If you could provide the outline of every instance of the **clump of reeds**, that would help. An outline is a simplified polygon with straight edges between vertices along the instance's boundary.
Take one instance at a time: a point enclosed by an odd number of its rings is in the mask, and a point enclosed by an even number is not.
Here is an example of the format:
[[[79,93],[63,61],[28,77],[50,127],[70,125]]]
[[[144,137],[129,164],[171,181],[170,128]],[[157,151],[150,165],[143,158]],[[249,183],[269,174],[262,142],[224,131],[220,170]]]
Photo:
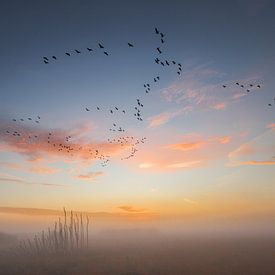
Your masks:
[[[59,253],[63,254],[70,253],[78,249],[84,249],[88,248],[89,244],[89,216],[81,213],[73,213],[73,211],[70,211],[69,217],[66,210],[64,207],[63,212],[64,214],[63,219],[59,217],[58,221],[55,222],[53,228],[49,228],[34,236],[33,240],[29,239],[22,241],[19,246],[21,250],[28,253],[37,254],[48,254]]]

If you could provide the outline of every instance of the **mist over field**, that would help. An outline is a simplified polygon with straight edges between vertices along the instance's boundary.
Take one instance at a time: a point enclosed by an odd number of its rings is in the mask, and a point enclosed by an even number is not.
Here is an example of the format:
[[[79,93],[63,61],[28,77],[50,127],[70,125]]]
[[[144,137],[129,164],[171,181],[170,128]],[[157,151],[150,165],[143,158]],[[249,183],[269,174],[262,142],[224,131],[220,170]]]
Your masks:
[[[20,242],[30,240],[48,227],[52,227],[59,217],[63,218],[59,210],[53,215],[47,214],[41,215],[32,213],[40,211],[28,210],[33,214],[26,214],[26,209],[24,214],[0,214],[1,228],[11,233],[0,233],[0,263],[1,267],[0,274],[148,274],[267,274],[272,274],[275,267],[274,259],[275,243],[274,221],[258,221],[246,219],[223,220],[215,218],[205,220],[201,219],[182,220],[172,219],[168,220],[160,219],[142,220],[135,218],[124,217],[120,218],[116,217],[94,217],[90,214],[89,241],[88,246],[71,249],[69,252],[49,252],[33,248],[29,250],[20,250]],[[16,220],[17,228],[13,225]]]

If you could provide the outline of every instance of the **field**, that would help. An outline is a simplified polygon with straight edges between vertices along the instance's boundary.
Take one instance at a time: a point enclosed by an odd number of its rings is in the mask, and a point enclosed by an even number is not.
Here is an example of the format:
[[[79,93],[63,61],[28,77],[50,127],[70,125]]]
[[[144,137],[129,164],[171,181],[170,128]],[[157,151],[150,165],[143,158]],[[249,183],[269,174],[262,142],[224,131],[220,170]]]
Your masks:
[[[107,232],[95,235],[90,238],[90,242],[89,249],[77,250],[65,255],[58,254],[42,255],[28,254],[9,249],[2,250],[0,257],[0,275],[19,274],[109,274],[176,274],[203,274],[220,275],[225,274],[274,275],[275,263],[274,259],[275,251],[275,239],[271,238],[226,236],[212,237],[183,237],[153,232],[129,230],[124,231],[119,230],[112,232]]]

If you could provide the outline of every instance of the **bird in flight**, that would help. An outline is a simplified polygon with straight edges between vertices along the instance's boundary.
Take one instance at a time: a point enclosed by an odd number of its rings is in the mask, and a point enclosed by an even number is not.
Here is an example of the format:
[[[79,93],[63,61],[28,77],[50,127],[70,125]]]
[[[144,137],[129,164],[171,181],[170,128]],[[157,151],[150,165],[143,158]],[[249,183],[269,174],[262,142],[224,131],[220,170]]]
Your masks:
[[[105,51],[104,52],[104,53],[107,57],[109,54]]]
[[[134,47],[133,44],[132,44],[128,42],[128,46],[130,47]]]
[[[98,43],[99,47],[99,48],[103,49],[104,47],[102,44]]]
[[[93,50],[92,49],[87,47],[87,49],[89,52]]]
[[[71,56],[70,53],[66,52],[65,54],[68,56]]]
[[[53,59],[57,60],[57,57],[56,56],[52,56]]]
[[[91,110],[86,107],[86,109],[85,107],[86,111],[90,111]]]
[[[158,34],[159,34],[159,31],[156,27],[155,29],[155,33]]]
[[[79,50],[75,49],[75,52],[79,54],[81,53]]]
[[[158,46],[157,48],[157,52],[158,51],[160,55],[162,52]]]

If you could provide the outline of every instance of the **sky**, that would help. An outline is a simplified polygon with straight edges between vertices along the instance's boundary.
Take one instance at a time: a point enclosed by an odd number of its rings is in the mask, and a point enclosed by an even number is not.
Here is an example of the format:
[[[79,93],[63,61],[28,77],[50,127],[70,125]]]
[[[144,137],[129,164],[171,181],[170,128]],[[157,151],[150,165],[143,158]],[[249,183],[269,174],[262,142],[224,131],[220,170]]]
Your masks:
[[[3,1],[0,13],[0,61],[0,201],[1,211],[5,213],[4,207],[20,208],[59,209],[64,207],[78,211],[117,213],[149,218],[154,217],[185,219],[215,217],[242,217],[274,221],[275,199],[275,123],[274,60],[275,38],[274,1],[237,0],[233,1],[29,1]],[[133,135],[137,151],[130,159],[120,160],[131,155],[131,141],[123,144],[107,141]],[[99,154],[108,155],[110,160],[106,166],[89,152],[99,150]],[[66,145],[74,149],[72,155],[53,147],[53,143]],[[155,58],[170,61],[165,66],[155,63]],[[136,105],[141,111],[142,122],[134,114]],[[114,123],[126,132],[110,131]],[[177,74],[179,65],[173,65],[173,60],[181,64],[182,72]],[[155,27],[164,35],[162,44],[160,34],[155,33]],[[146,94],[144,86],[150,83],[150,91]],[[137,106],[137,98],[145,107]],[[43,57],[48,57],[48,64],[44,64]],[[104,49],[99,48],[98,43],[104,44]],[[49,145],[49,133],[53,134]],[[14,131],[22,136],[13,136]],[[135,47],[129,47],[127,43],[132,43]],[[163,52],[158,54],[157,46]],[[153,82],[158,75],[159,81]]]

